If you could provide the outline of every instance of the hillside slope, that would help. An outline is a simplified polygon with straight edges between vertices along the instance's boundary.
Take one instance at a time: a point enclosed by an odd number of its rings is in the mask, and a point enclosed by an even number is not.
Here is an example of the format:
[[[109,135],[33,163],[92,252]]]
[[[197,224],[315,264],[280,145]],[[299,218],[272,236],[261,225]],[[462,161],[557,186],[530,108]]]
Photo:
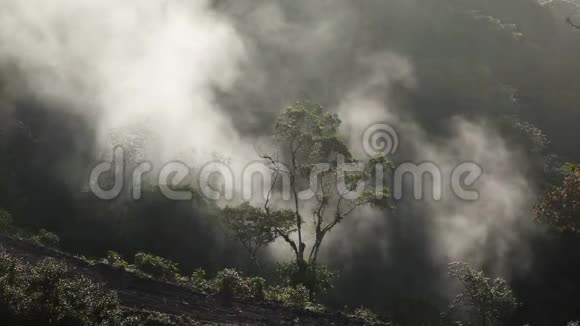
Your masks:
[[[152,311],[178,316],[184,316],[208,325],[364,325],[360,321],[351,319],[341,313],[318,313],[290,308],[274,302],[261,302],[254,300],[236,300],[231,304],[224,304],[218,297],[197,292],[185,286],[141,277],[129,272],[114,269],[108,265],[99,263],[92,265],[83,260],[66,253],[38,245],[30,241],[0,234],[0,246],[9,254],[30,263],[36,263],[47,257],[52,257],[65,261],[72,272],[82,274],[98,282],[102,283],[108,288],[117,292],[122,304],[127,308]]]

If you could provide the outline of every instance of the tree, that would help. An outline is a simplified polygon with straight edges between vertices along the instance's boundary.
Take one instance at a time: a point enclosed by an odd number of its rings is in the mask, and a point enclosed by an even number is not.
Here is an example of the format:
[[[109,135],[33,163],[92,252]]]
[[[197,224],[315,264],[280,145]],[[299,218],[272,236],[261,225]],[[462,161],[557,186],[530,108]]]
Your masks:
[[[562,182],[551,190],[544,194],[535,208],[537,219],[546,224],[552,226],[561,231],[580,233],[580,171],[575,164],[569,164],[563,169],[567,170]]]
[[[321,106],[308,102],[299,102],[287,108],[277,119],[274,126],[275,154],[261,156],[268,164],[274,175],[264,206],[260,209],[250,209],[247,205],[240,210],[230,212],[238,217],[233,222],[246,215],[254,220],[247,225],[238,221],[234,223],[239,233],[238,237],[248,243],[249,238],[253,238],[252,249],[271,240],[272,233],[286,242],[294,253],[297,270],[297,276],[292,278],[307,286],[312,297],[316,287],[311,285],[316,283],[313,279],[316,269],[319,253],[326,235],[345,218],[350,215],[359,207],[369,204],[374,204],[389,207],[390,194],[384,185],[386,172],[391,166],[384,155],[375,157],[365,162],[354,160],[348,147],[339,136],[338,131],[341,121],[337,115],[325,112]],[[272,201],[273,193],[278,192],[282,193],[289,189],[292,210],[277,210],[273,208]],[[307,255],[306,251],[304,217],[307,213],[312,215],[314,239]],[[313,206],[309,213],[304,211],[301,194],[307,190],[311,191]],[[265,228],[255,227],[265,222],[269,226]],[[353,166],[357,167],[354,171],[350,171]],[[289,187],[283,188],[286,183]]]
[[[463,291],[458,295],[450,306],[450,311],[465,309],[470,312],[475,314],[476,324],[482,326],[493,325],[497,325],[507,320],[519,305],[511,289],[505,280],[498,278],[492,279],[488,277],[481,271],[474,270],[468,264],[455,262],[449,264],[449,271],[450,275],[457,278],[463,287]]]
[[[270,244],[276,240],[279,233],[288,234],[293,230],[292,215],[292,211],[279,211],[274,214],[267,215],[264,210],[253,207],[248,203],[244,203],[238,207],[232,208],[227,206],[222,213],[222,220],[226,227],[232,231],[234,235],[244,247],[248,251],[250,263],[250,268],[259,267],[257,256],[259,250]]]

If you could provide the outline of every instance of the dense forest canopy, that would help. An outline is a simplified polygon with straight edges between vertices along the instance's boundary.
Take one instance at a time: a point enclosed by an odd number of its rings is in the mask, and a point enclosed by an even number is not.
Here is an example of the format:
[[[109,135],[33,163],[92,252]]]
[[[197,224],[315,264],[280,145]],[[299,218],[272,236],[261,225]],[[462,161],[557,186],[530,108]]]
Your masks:
[[[20,228],[47,229],[40,236],[59,234],[61,249],[81,255],[103,257],[112,249],[128,257],[145,251],[175,261],[189,274],[200,267],[212,275],[229,267],[267,278],[284,268],[293,286],[304,286],[310,297],[334,308],[367,306],[399,325],[436,325],[445,318],[469,320],[478,325],[563,325],[580,317],[577,297],[580,293],[580,181],[580,138],[577,133],[580,120],[580,2],[573,0],[428,0],[332,0],[306,1],[227,0],[179,1],[0,0],[0,231],[13,224]],[[444,185],[441,200],[434,200],[430,181],[425,184],[426,198],[416,201],[407,179],[403,198],[393,198],[393,185],[378,190],[373,183],[357,200],[343,201],[344,194],[329,195],[324,187],[340,179],[339,162],[380,166],[385,175],[365,170],[346,179],[350,191],[365,177],[381,184],[401,164],[433,162],[447,181],[460,163],[475,162],[484,173],[472,183],[478,200],[463,200]],[[207,198],[190,175],[166,190],[191,192],[187,200],[171,200],[155,181],[165,163],[182,163],[198,173],[211,162],[228,167],[234,176],[242,175],[249,163],[261,161],[275,178],[251,198],[243,198],[243,184],[232,182],[233,200]],[[149,161],[152,170],[143,178],[141,198],[134,201],[130,173],[124,174],[125,188],[114,200],[101,200],[89,190],[90,172],[98,163],[112,161],[115,145],[123,149],[126,171]],[[369,126],[388,123],[398,143],[391,152],[369,157],[363,137]],[[328,164],[310,201],[298,202],[298,193],[311,184],[312,169],[319,163]],[[227,188],[227,182],[207,176],[213,191]],[[99,179],[106,188],[115,179],[109,175]]]

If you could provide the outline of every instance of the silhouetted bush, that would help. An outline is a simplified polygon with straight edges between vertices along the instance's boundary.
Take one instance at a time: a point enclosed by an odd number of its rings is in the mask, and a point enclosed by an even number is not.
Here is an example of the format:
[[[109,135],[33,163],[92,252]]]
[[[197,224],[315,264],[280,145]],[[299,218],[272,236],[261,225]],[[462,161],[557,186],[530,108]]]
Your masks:
[[[366,324],[371,324],[379,322],[378,316],[374,312],[367,308],[361,306],[361,307],[355,309],[352,314],[347,315],[352,318],[358,319],[362,321]]]
[[[136,253],[134,262],[136,267],[142,271],[151,275],[155,277],[160,278],[166,280],[175,280],[179,271],[177,264],[165,258],[149,254],[143,253]]]
[[[197,269],[195,270],[194,270],[190,278],[190,282],[191,284],[195,289],[200,290],[204,292],[211,291],[212,289],[212,284],[210,280],[208,279],[207,274],[204,269]]]
[[[44,229],[41,229],[38,234],[32,237],[32,240],[42,245],[50,247],[58,247],[60,244],[60,240],[59,236],[54,233],[48,231]]]
[[[265,279],[261,277],[251,277],[245,279],[244,282],[247,285],[245,286],[248,290],[248,296],[258,300],[263,300],[265,297]]]
[[[86,277],[70,274],[66,264],[52,258],[48,258],[35,266],[31,266],[5,253],[0,253],[0,318],[6,325],[65,325],[69,326],[94,325],[128,325],[122,315],[118,299],[115,293],[104,289],[101,285],[95,283]]]
[[[106,258],[104,258],[104,262],[112,266],[113,268],[118,269],[125,270],[130,266],[128,262],[123,259],[120,254],[114,251],[109,251],[107,254]]]
[[[304,273],[300,269],[296,263],[292,262],[293,263],[281,263],[277,264],[276,271],[278,283],[287,286],[295,287],[299,285],[302,285],[308,289],[310,301],[314,300],[316,295],[323,293],[332,288],[334,285],[337,275],[330,271],[323,265],[306,265]]]
[[[309,295],[308,290],[304,285],[299,285],[295,287],[291,286],[273,286],[268,288],[265,292],[265,296],[267,300],[276,301],[283,303],[289,306],[305,308],[309,300]]]
[[[224,269],[216,274],[215,282],[217,289],[219,295],[226,301],[232,301],[236,294],[242,292],[242,279],[239,273],[234,269]]]

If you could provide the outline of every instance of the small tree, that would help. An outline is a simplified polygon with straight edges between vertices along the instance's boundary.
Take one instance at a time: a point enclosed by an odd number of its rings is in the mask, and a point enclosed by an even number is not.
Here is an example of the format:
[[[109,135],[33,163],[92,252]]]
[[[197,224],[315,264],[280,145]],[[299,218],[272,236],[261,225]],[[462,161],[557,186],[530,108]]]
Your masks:
[[[269,218],[278,213],[270,206],[270,194],[279,189],[275,187],[276,180],[281,177],[289,184],[294,228],[290,229],[296,232],[296,238],[292,239],[289,233],[278,230],[278,235],[283,238],[293,251],[298,269],[296,278],[309,288],[312,297],[314,289],[305,282],[308,277],[308,265],[316,266],[321,248],[326,235],[357,208],[369,204],[378,204],[388,207],[389,193],[385,185],[384,172],[392,166],[384,156],[378,156],[365,163],[354,160],[348,147],[339,136],[338,132],[341,121],[337,115],[325,112],[321,106],[308,102],[300,102],[289,107],[277,118],[274,129],[274,137],[279,151],[273,155],[262,155],[269,163],[275,174],[274,182],[264,207],[265,213]],[[306,213],[311,213],[314,238],[308,254],[306,252],[304,217]],[[300,200],[300,192],[309,189],[313,192],[314,205],[310,212],[304,212]],[[363,168],[347,173],[344,168],[347,164]],[[360,192],[359,186],[361,181],[366,181],[366,187]],[[359,190],[357,196],[351,196],[355,190]]]
[[[231,230],[235,237],[244,247],[248,251],[251,268],[259,267],[258,259],[257,257],[259,250],[275,241],[279,233],[288,234],[293,227],[291,212],[286,212],[282,211],[274,216],[266,214],[264,210],[253,207],[246,202],[240,206],[235,208],[226,207],[222,213],[222,221],[230,231]]]
[[[273,154],[262,154],[274,175],[271,185],[262,208],[253,208],[248,203],[234,209],[228,207],[224,212],[224,219],[250,253],[251,260],[256,261],[256,251],[280,237],[289,245],[295,257],[296,272],[291,279],[295,281],[294,285],[303,284],[308,288],[311,300],[317,289],[317,273],[309,271],[317,271],[319,253],[325,238],[336,226],[359,207],[369,204],[389,207],[390,194],[385,186],[387,171],[392,166],[383,154],[364,162],[354,160],[348,147],[339,136],[338,132],[341,121],[337,115],[325,112],[321,106],[308,102],[298,102],[280,115],[276,121],[273,135],[278,151]],[[272,198],[274,193],[286,190],[285,185],[289,185],[291,204],[291,210],[277,210],[272,207]],[[308,253],[306,252],[304,216],[309,213],[312,217],[312,229],[314,237]],[[305,212],[302,205],[300,192],[311,190],[313,204],[310,212]]]
[[[450,306],[450,311],[465,309],[469,312],[474,313],[476,317],[476,324],[482,326],[493,325],[497,325],[507,320],[518,306],[519,304],[514,296],[512,291],[506,281],[500,278],[492,279],[485,276],[483,272],[472,269],[466,263],[452,263],[448,266],[450,275],[457,278],[463,287],[463,291],[457,296]]]

